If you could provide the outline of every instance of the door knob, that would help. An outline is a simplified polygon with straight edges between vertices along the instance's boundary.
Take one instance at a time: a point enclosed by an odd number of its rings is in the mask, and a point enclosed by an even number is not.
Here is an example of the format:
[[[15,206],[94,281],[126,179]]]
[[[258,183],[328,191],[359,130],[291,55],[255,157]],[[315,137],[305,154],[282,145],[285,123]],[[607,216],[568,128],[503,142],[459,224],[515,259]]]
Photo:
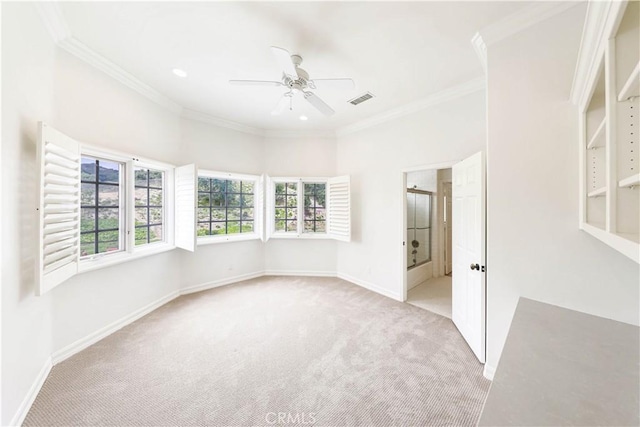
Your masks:
[[[479,264],[473,264],[473,262],[470,266],[470,269],[473,270],[478,270],[479,272],[480,268]]]

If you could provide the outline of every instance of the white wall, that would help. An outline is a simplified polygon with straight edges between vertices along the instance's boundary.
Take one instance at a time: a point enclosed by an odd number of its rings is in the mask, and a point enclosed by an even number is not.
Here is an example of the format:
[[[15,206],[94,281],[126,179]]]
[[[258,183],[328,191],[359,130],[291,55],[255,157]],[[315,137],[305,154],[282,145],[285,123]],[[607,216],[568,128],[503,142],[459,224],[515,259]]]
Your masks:
[[[179,119],[171,112],[147,100],[91,66],[57,48],[53,72],[55,79],[52,126],[82,142],[171,163],[182,153]],[[51,293],[53,298],[53,350],[56,351],[180,288],[180,261],[176,250],[119,265],[78,275],[54,289]]]
[[[522,296],[612,319],[634,324],[639,323],[639,265],[578,229],[578,145],[577,110],[568,100],[578,51],[585,10],[582,4],[488,48],[488,238],[487,242],[488,316],[487,366],[496,368],[518,298]]]
[[[330,177],[335,176],[336,168],[336,142],[334,138],[265,138],[265,157],[264,170],[270,176],[291,177]],[[332,240],[315,240],[270,239],[265,245],[265,270],[270,273],[278,273],[287,272],[302,274],[335,274],[336,268],[336,242]]]
[[[428,191],[435,193],[437,192],[437,181],[438,169],[427,169],[429,170],[414,171],[407,173],[407,188],[415,188],[419,190]]]
[[[2,426],[10,422],[52,350],[51,324],[52,320],[52,296],[35,297],[34,281],[36,245],[38,240],[36,208],[36,156],[37,120],[52,120],[53,78],[53,45],[33,6],[13,3],[2,3],[2,12],[2,191],[3,197],[2,226],[2,364],[1,368],[2,406]],[[20,39],[20,45],[13,42]]]
[[[338,241],[338,273],[395,298],[402,299],[403,261],[405,250],[402,245],[403,225],[403,170],[411,168],[459,160],[484,149],[486,137],[484,92],[480,91],[393,121],[387,122],[365,130],[338,138],[337,167],[338,174],[350,174],[352,195],[352,243],[346,244]]]
[[[199,169],[257,175],[262,174],[264,158],[264,143],[262,137],[250,135],[200,122],[183,119],[181,123],[181,137],[185,146],[180,158],[181,164],[196,163]],[[195,253],[180,250],[182,272],[181,287],[186,288],[217,282],[224,282],[236,277],[260,273],[264,270],[264,244],[258,240],[218,244],[199,245]]]

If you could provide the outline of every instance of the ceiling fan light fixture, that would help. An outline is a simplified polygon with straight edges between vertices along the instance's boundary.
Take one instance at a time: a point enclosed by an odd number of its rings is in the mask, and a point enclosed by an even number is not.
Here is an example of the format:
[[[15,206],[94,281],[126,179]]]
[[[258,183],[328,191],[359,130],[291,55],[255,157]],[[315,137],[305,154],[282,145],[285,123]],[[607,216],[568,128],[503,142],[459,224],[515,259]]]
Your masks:
[[[181,78],[183,78],[187,77],[187,72],[183,70],[178,68],[174,68],[172,71],[175,75]]]

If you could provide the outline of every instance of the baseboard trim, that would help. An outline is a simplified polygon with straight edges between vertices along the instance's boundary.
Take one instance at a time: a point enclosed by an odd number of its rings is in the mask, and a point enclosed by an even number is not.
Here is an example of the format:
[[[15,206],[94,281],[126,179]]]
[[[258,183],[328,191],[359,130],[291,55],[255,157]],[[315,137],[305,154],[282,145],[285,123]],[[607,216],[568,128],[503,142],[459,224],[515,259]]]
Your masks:
[[[181,295],[179,291],[172,291],[171,293],[131,313],[92,333],[57,351],[52,354],[52,361],[54,365],[59,363],[101,340],[111,334],[135,321],[165,304]]]
[[[10,423],[11,426],[20,426],[24,421],[30,409],[42,387],[53,366],[52,359],[50,356],[46,360],[43,366],[39,372],[23,401],[16,412]]]
[[[496,368],[485,363],[483,371],[483,376],[487,379],[491,381],[493,381],[493,380],[495,373]]]
[[[219,287],[250,279],[261,277],[265,275],[264,271],[260,271],[231,277],[217,280],[198,285],[191,286],[184,288],[180,289],[180,295],[185,295]]]
[[[404,302],[401,294],[397,294],[372,283],[356,278],[347,274],[337,272],[336,277],[337,277],[377,293],[395,300],[400,302]]]
[[[312,277],[337,277],[336,272],[334,271],[320,271],[300,270],[296,271],[276,270],[266,270],[263,275],[266,276],[289,276]]]

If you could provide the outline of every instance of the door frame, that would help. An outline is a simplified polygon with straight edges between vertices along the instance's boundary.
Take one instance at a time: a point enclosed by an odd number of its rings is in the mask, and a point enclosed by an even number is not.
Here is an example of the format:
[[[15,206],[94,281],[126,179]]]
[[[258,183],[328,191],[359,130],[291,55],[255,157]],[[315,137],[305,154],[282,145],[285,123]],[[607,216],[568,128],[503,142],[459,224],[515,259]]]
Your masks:
[[[427,170],[435,170],[452,168],[454,165],[462,160],[454,160],[445,162],[429,164],[402,169],[401,175],[401,198],[402,196],[401,211],[402,218],[401,227],[398,234],[400,237],[400,248],[399,253],[401,254],[402,264],[402,274],[401,278],[402,288],[402,301],[405,302],[407,301],[408,288],[407,283],[407,260],[406,253],[407,231],[407,174],[411,172],[415,172]]]

